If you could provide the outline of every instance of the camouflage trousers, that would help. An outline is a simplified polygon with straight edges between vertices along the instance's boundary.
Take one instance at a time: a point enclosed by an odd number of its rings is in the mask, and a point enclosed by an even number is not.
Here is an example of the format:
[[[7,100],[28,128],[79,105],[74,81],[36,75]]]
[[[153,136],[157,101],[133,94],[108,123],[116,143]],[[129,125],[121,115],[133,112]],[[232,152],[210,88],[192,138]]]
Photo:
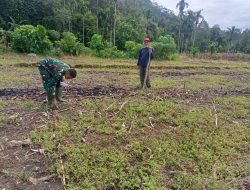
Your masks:
[[[47,94],[47,99],[49,108],[53,109],[53,99],[55,96],[58,101],[62,101],[62,87],[60,86],[60,82],[57,83],[55,91],[55,94],[53,94],[53,93],[49,87],[53,81],[51,80],[51,76],[52,77],[50,73],[49,74],[47,70],[42,67],[39,67],[39,69],[40,73],[44,88]]]

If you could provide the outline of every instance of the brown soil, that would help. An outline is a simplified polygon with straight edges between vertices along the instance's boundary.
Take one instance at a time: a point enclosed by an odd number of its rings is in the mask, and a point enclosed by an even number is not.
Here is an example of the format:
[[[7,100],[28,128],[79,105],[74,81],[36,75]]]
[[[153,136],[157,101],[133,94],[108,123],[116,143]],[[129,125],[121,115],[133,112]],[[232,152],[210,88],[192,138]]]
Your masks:
[[[243,76],[243,77],[245,76],[250,77],[250,73],[245,73],[231,72],[233,71],[229,72],[213,71],[208,71],[206,72],[165,72],[161,73],[161,76],[168,77],[173,77],[177,76],[180,77],[178,76],[184,77],[188,76],[205,75],[215,75],[226,76],[230,76],[234,77],[235,76],[240,76],[238,77]]]
[[[212,66],[214,67],[208,66],[176,66],[158,65],[152,65],[151,68],[154,69],[162,69],[160,70],[167,69],[174,69],[178,70],[193,69],[198,69],[215,70],[229,70],[233,68],[228,67],[224,67]],[[76,64],[78,65],[73,65],[70,67],[81,69],[81,68],[106,69],[119,69],[117,68],[124,69],[135,69],[138,67],[135,65],[114,65],[100,65],[82,64]],[[37,63],[20,63],[18,64],[12,65],[10,66],[21,67],[37,67]]]
[[[39,183],[35,186],[27,179],[30,177],[38,178],[47,176],[51,174],[50,170],[50,161],[48,157],[42,154],[37,153],[32,151],[32,148],[36,150],[40,148],[34,145],[18,145],[14,146],[10,144],[12,140],[20,141],[29,138],[29,133],[37,127],[42,125],[47,120],[43,114],[44,113],[33,112],[29,110],[22,110],[14,105],[9,105],[5,110],[1,111],[6,115],[13,118],[11,122],[9,122],[4,126],[0,128],[0,189],[11,190],[46,190],[50,189],[57,190],[61,190],[62,188],[61,183],[59,179],[55,177],[46,182]]]
[[[157,99],[177,98],[182,99],[191,99],[195,100],[200,99],[206,99],[211,98],[215,96],[222,96],[243,95],[247,96],[250,95],[250,89],[246,88],[239,89],[235,88],[231,89],[202,89],[194,91],[185,89],[166,88],[168,89],[159,89],[152,95],[151,93],[143,95],[146,98],[150,96],[153,96]],[[134,96],[137,89],[125,89],[118,86],[97,86],[93,88],[72,87],[68,87],[65,89],[63,94],[66,99],[72,99],[93,98],[124,98],[128,96]],[[0,98],[9,99],[30,100],[38,102],[43,102],[46,98],[46,94],[42,88],[25,88],[21,89],[15,88],[7,88],[5,89],[0,89]]]
[[[93,88],[72,87],[69,87],[65,88],[63,96],[68,98],[69,99],[82,98],[101,97],[105,96],[110,97],[124,97],[128,94],[128,90],[115,86],[97,86]],[[46,98],[46,94],[43,88],[22,88],[24,89],[16,88],[7,88],[3,89],[0,89],[0,98],[11,99],[31,100],[35,101],[40,102],[44,101]]]

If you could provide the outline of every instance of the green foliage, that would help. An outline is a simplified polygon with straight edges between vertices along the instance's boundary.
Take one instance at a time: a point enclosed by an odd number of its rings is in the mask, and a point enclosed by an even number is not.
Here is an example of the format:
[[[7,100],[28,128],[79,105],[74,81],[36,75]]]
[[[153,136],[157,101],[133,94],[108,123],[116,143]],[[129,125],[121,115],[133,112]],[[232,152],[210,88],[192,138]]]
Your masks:
[[[6,49],[5,45],[6,41],[6,31],[0,28],[0,53],[4,52]]]
[[[118,47],[109,47],[111,48],[106,48],[97,52],[96,51],[96,55],[99,57],[108,58],[125,58],[126,56],[126,54],[122,51],[120,51],[116,48]]]
[[[90,48],[86,47],[83,47],[82,52],[83,55],[92,55],[93,53],[93,52]]]
[[[117,47],[112,47],[111,44],[105,46],[103,41],[103,37],[100,35],[94,34],[91,39],[90,45],[91,49],[95,51],[95,55],[99,57],[108,58],[123,58],[125,57],[125,53],[123,52],[118,50]]]
[[[33,52],[34,53],[46,53],[51,49],[52,45],[52,44],[48,38],[47,34],[47,30],[42,26],[39,25],[36,27],[29,25],[23,25],[17,28],[16,28],[13,34],[12,48],[18,52],[27,53]]]
[[[71,55],[78,55],[82,53],[83,51],[83,44],[81,44],[81,43],[77,41],[77,39],[73,33],[68,32],[64,32],[63,35],[63,39],[60,39],[62,40],[56,42],[56,45],[60,48],[61,48],[62,51]]]
[[[127,57],[130,58],[137,58],[140,50],[143,46],[140,44],[138,44],[132,41],[127,41],[125,45]]]
[[[62,57],[63,55],[63,51],[59,48],[53,48],[49,53],[50,56]]]
[[[216,43],[211,43],[210,46],[210,54],[212,55],[216,53],[218,53],[218,44]]]
[[[104,38],[100,35],[96,34],[94,34],[91,39],[90,45],[91,49],[92,49],[98,52],[104,48],[103,39]]]
[[[50,41],[54,43],[55,42],[59,40],[60,40],[61,35],[60,32],[53,30],[48,30],[48,36]]]
[[[171,33],[177,42],[179,38],[183,44],[182,52],[188,53],[194,45],[200,48],[200,52],[204,53],[210,51],[209,43],[218,43],[218,52],[239,52],[250,53],[249,36],[249,29],[242,32],[235,27],[228,28],[227,32],[216,25],[210,28],[205,18],[203,18],[201,10],[197,12],[191,10],[185,11],[186,7],[186,1],[182,0],[178,2],[179,16],[175,15],[172,11],[164,7],[158,5],[149,0],[140,0],[136,1],[126,0],[119,1],[109,0],[98,0],[98,8],[95,0],[64,1],[64,3],[60,0],[20,0],[16,1],[4,0],[0,0],[0,26],[6,30],[10,31],[24,23],[29,23],[35,26],[39,24],[43,25],[47,28],[60,32],[67,31],[74,33],[86,46],[90,45],[91,39],[94,34],[101,34],[103,37],[103,41],[111,41],[115,40],[115,45],[120,50],[125,50],[126,41],[133,41],[137,43],[141,43],[144,37],[148,36],[155,41],[158,41],[159,37]],[[52,42],[60,40],[55,32],[49,32],[49,38]],[[179,37],[179,30],[182,32]],[[117,9],[115,16],[115,6]],[[114,40],[114,30],[116,38]],[[114,17],[116,22],[114,23]],[[129,57],[133,57],[131,54]]]
[[[199,48],[197,47],[193,47],[191,50],[193,57],[197,56],[200,52]]]
[[[159,38],[159,42],[153,42],[152,45],[155,50],[156,57],[162,59],[166,59],[171,60],[175,58],[176,50],[176,45],[174,39],[169,35],[165,35],[167,36],[162,36]]]

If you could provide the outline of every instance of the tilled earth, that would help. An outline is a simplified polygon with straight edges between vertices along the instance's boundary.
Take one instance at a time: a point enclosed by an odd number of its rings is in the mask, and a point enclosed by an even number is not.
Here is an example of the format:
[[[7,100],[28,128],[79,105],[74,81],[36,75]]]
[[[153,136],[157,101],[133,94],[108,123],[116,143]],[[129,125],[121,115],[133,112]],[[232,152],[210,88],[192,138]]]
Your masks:
[[[247,96],[250,95],[250,88],[243,88],[223,89],[225,88],[217,89],[206,89],[194,90],[182,89],[169,88],[165,89],[159,89],[154,93],[148,93],[150,94],[145,93],[144,96],[149,98],[156,97],[156,99],[178,98],[183,99],[192,99],[194,100],[211,98],[215,96],[224,96],[243,95]],[[69,87],[65,88],[64,92],[64,96],[68,99],[94,98],[102,97],[105,98],[124,98],[132,95],[136,95],[136,90],[139,92],[139,89],[129,89],[122,88],[118,86],[96,86],[98,87],[91,88],[73,87]],[[38,102],[43,102],[46,98],[46,94],[43,88],[25,88],[21,89],[17,88],[7,88],[5,89],[0,89],[0,98],[9,100],[12,99],[26,100],[30,100]]]

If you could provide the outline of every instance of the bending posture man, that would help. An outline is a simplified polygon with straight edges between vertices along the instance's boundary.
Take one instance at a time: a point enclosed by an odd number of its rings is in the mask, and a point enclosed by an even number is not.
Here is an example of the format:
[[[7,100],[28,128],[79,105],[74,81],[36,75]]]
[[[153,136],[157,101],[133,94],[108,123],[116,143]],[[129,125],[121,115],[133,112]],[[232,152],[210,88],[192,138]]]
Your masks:
[[[69,66],[62,62],[53,58],[46,58],[48,59],[41,60],[39,63],[39,69],[40,73],[43,83],[44,89],[46,90],[47,94],[48,104],[50,109],[58,109],[58,101],[60,102],[64,101],[62,99],[62,90],[61,86],[63,85],[64,78],[67,79],[71,79],[76,77],[77,73],[75,69],[71,69]]]
[[[146,85],[149,89],[151,87],[149,74],[150,60],[153,59],[154,59],[155,55],[154,50],[151,46],[150,48],[150,40],[149,38],[145,38],[144,41],[144,45],[145,47],[140,50],[139,56],[137,64],[139,66],[140,70],[140,76],[141,88],[143,88],[145,84],[143,83],[146,83]]]

